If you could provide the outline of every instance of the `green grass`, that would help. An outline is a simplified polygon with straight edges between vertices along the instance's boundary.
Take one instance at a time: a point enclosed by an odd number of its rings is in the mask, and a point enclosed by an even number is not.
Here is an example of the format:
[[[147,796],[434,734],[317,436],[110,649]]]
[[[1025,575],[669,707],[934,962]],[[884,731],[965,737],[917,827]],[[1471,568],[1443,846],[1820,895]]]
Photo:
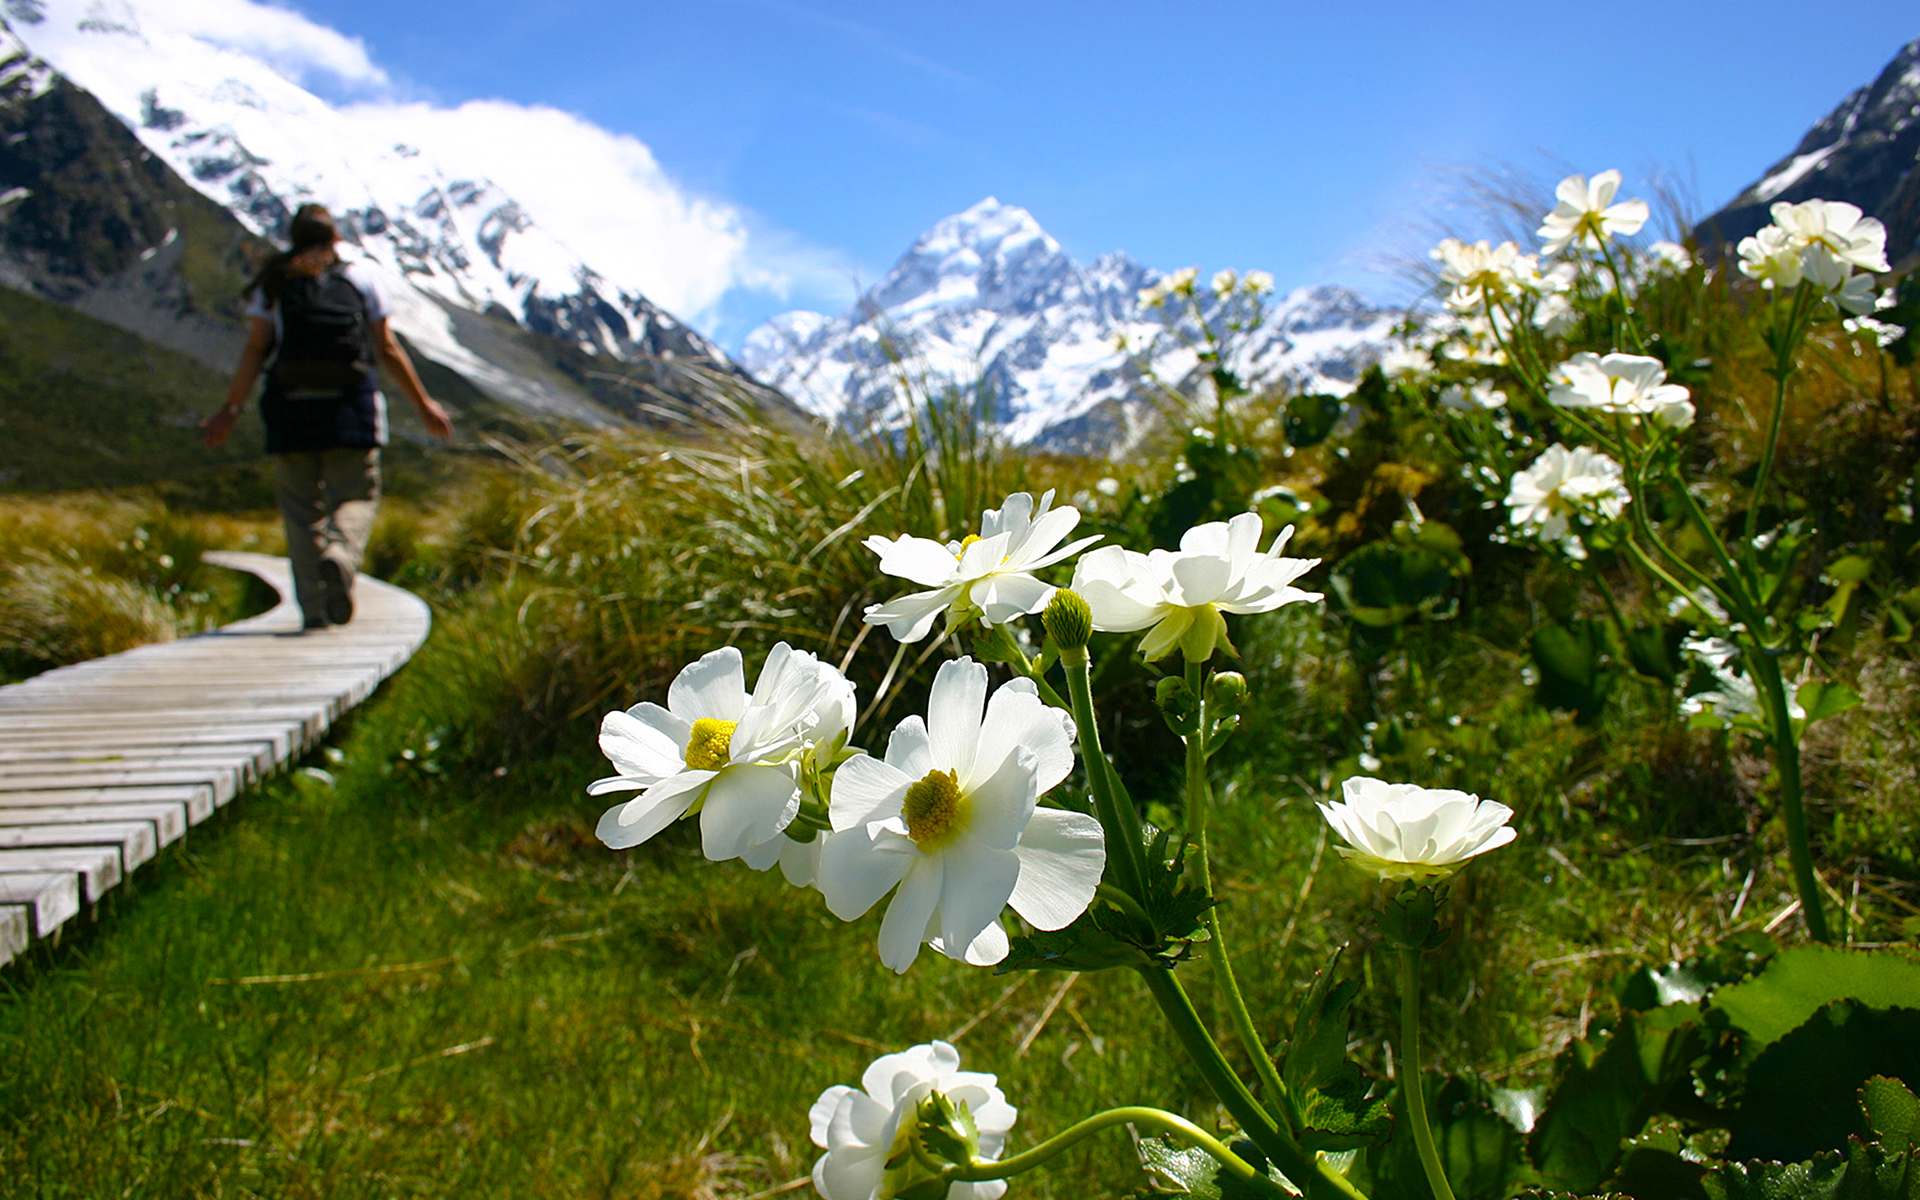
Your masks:
[[[682,664],[721,643],[755,659],[780,638],[847,665],[866,713],[855,741],[870,747],[922,701],[940,646],[898,688],[877,696],[896,649],[857,620],[862,607],[904,586],[874,577],[866,535],[962,536],[979,511],[1020,487],[1082,493],[1109,466],[1008,455],[980,437],[962,396],[900,436],[851,441],[726,425],[703,436],[581,439],[525,451],[516,469],[421,483],[422,504],[390,506],[373,559],[436,604],[434,637],[311,766],[244,799],[109,898],[96,922],[0,974],[0,1176],[17,1195],[755,1197],[801,1180],[811,1164],[806,1109],[881,1053],[939,1036],[958,1040],[967,1068],[995,1072],[1021,1114],[1014,1150],[1108,1104],[1155,1103],[1214,1127],[1224,1117],[1184,1065],[1132,976],[995,976],[928,955],[898,979],[876,962],[877,917],[847,926],[775,875],[704,862],[687,828],[619,854],[592,837],[599,715],[661,694]],[[1637,964],[1682,958],[1743,930],[1800,938],[1763,759],[1737,740],[1684,727],[1670,689],[1620,666],[1604,706],[1578,717],[1540,702],[1526,639],[1541,620],[1592,613],[1596,601],[1539,555],[1479,544],[1499,518],[1469,508],[1428,428],[1412,422],[1339,454],[1250,446],[1260,483],[1281,482],[1316,503],[1293,546],[1334,559],[1387,532],[1413,500],[1469,537],[1476,558],[1448,604],[1385,635],[1365,634],[1339,613],[1302,605],[1234,628],[1257,706],[1216,765],[1215,876],[1242,986],[1271,1041],[1320,966],[1343,945],[1342,973],[1367,983],[1354,1013],[1353,1054],[1384,1081],[1396,1030],[1389,958],[1375,946],[1370,885],[1340,865],[1315,806],[1353,772],[1480,792],[1514,806],[1520,840],[1480,861],[1453,888],[1450,940],[1427,967],[1426,1057],[1439,1068],[1521,1086],[1548,1083],[1562,1047],[1613,1013],[1615,983]],[[1869,614],[1823,644],[1822,670],[1858,682],[1867,704],[1815,728],[1806,757],[1817,856],[1855,943],[1911,941],[1920,904],[1911,802],[1920,717],[1912,646],[1878,616],[1913,570],[1895,529]],[[1823,489],[1819,461],[1858,463],[1905,426],[1837,368],[1816,376],[1790,472],[1810,511],[1835,529],[1887,533],[1892,482],[1851,471]],[[1155,822],[1179,820],[1150,673],[1113,638],[1096,677],[1107,735]],[[1140,1183],[1126,1139],[1110,1133],[1014,1189],[1041,1198],[1122,1195]],[[1139,548],[1166,478],[1126,498],[1081,498],[1094,528]],[[1738,473],[1739,413],[1704,404],[1702,446]],[[1180,971],[1225,1042],[1203,945]],[[1622,575],[1613,582],[1628,607],[1653,604]]]

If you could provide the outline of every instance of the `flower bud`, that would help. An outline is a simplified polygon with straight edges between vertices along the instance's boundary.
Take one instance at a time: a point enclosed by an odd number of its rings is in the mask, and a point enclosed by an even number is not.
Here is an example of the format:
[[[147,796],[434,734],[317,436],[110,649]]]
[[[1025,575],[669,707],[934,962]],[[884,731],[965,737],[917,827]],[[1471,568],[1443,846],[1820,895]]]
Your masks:
[[[1248,694],[1248,686],[1244,675],[1238,672],[1220,672],[1209,678],[1207,690],[1207,703],[1210,714],[1217,718],[1223,718],[1237,714],[1242,711]]]
[[[1183,677],[1168,676],[1161,678],[1156,686],[1156,699],[1170,728],[1183,738],[1198,731],[1199,700]]]
[[[1043,612],[1042,620],[1046,633],[1061,650],[1083,649],[1089,642],[1092,630],[1092,613],[1087,601],[1077,593],[1066,587],[1056,590]]]

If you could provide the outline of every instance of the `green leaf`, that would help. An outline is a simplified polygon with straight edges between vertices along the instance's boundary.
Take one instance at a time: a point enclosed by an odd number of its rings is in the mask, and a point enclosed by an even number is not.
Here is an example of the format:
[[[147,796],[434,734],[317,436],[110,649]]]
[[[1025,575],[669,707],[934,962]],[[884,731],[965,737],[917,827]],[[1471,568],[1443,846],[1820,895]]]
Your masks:
[[[1911,1004],[1920,996],[1920,958],[1905,950],[1855,950],[1825,946],[1801,946],[1781,952],[1750,980],[1720,988],[1707,1004],[1706,1019],[1711,1025],[1736,1029],[1741,1037],[1741,1062],[1751,1064],[1765,1048],[1810,1019],[1819,1008],[1835,1000],[1853,998],[1871,1007],[1882,1008]]]
[[[1283,427],[1288,444],[1303,448],[1319,444],[1329,437],[1337,425],[1343,409],[1343,401],[1338,397],[1325,394],[1309,394],[1292,397],[1287,403],[1283,415]]]
[[[1901,1007],[1878,1009],[1853,1000],[1838,1000],[1820,1008],[1806,1022],[1779,1039],[1756,1058],[1747,1072],[1746,1087],[1729,1123],[1733,1135],[1725,1155],[1731,1159],[1758,1158],[1791,1161],[1842,1148],[1859,1126],[1859,1095],[1864,1084],[1877,1074],[1920,1082],[1920,1009]]]
[[[1810,681],[1799,687],[1795,695],[1796,700],[1805,712],[1804,723],[1810,723],[1848,711],[1858,706],[1863,702],[1858,694],[1841,684]]]
[[[1295,1133],[1302,1146],[1311,1151],[1352,1149],[1385,1141],[1392,1128],[1386,1098],[1371,1096],[1372,1085],[1359,1066],[1347,1058],[1351,1006],[1361,991],[1358,981],[1334,982],[1340,951],[1336,950],[1318,975],[1295,1016],[1292,1034],[1281,1058],[1281,1075],[1292,1101]]]
[[[1868,1134],[1875,1140],[1891,1149],[1911,1149],[1920,1143],[1920,1099],[1898,1080],[1875,1074],[1861,1088],[1860,1100]]]
[[[1560,1057],[1559,1078],[1531,1138],[1529,1151],[1547,1186],[1591,1191],[1605,1181],[1620,1160],[1623,1141],[1639,1132],[1703,1047],[1696,1005],[1676,1004],[1642,1013],[1627,1012],[1604,1046],[1585,1039],[1571,1043]]]
[[[1614,675],[1604,667],[1605,630],[1601,621],[1580,619],[1565,623],[1555,622],[1541,626],[1530,638],[1530,647],[1540,678],[1538,693],[1541,703],[1553,708],[1574,711],[1583,723],[1596,719],[1614,683]]]
[[[1424,611],[1432,611],[1451,590],[1454,576],[1446,559],[1423,547],[1381,540],[1363,545],[1342,559],[1329,576],[1334,592],[1349,616],[1361,624],[1382,627],[1403,623]]]
[[[1203,1200],[1266,1200],[1273,1194],[1227,1171],[1207,1152],[1166,1137],[1142,1139],[1138,1147],[1142,1165],[1150,1180],[1150,1189],[1136,1194],[1136,1200],[1145,1200],[1170,1194],[1191,1196]],[[1279,1187],[1286,1188],[1286,1178],[1268,1166],[1252,1143],[1243,1139],[1230,1142],[1229,1148],[1256,1169],[1266,1167],[1270,1179]]]
[[[1851,1138],[1844,1154],[1827,1152],[1805,1161],[1787,1163],[1759,1161],[1715,1164],[1701,1182],[1710,1200],[1920,1200],[1920,1155]]]
[[[1492,1103],[1496,1098],[1480,1080],[1441,1077],[1429,1072],[1427,1089],[1430,1124],[1441,1163],[1457,1194],[1462,1197],[1506,1196],[1518,1187],[1542,1182],[1525,1155],[1526,1135],[1498,1113]],[[1426,1197],[1431,1195],[1413,1138],[1398,1135],[1384,1145],[1363,1152],[1362,1164],[1354,1171],[1363,1191],[1375,1197]],[[1397,1123],[1405,1129],[1405,1090],[1395,1092],[1392,1112]]]

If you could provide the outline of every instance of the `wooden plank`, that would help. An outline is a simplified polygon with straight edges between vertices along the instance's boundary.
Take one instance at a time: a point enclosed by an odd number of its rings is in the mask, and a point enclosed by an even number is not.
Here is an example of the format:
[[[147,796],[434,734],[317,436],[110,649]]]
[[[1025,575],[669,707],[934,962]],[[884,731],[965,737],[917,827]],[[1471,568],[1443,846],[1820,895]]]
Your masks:
[[[101,788],[177,785],[210,787],[215,805],[224,805],[237,794],[240,781],[238,770],[206,768],[194,770],[119,771],[108,769],[68,773],[50,772],[12,776],[7,781],[7,790],[0,795],[57,790],[86,790]]]
[[[78,914],[80,906],[80,885],[78,876],[72,872],[47,873],[0,874],[0,905],[23,905],[28,912],[33,936],[42,939],[67,920]]]
[[[92,775],[102,771],[123,772],[144,776],[185,772],[230,773],[241,787],[256,782],[260,775],[254,755],[157,754],[137,755],[102,754],[97,751],[79,750],[62,757],[43,757],[27,762],[11,763],[0,760],[0,791],[9,790],[15,779]]]
[[[149,802],[100,804],[78,806],[0,807],[0,831],[44,825],[139,822],[149,824],[156,832],[158,844],[163,848],[182,837],[190,823],[184,803]]]
[[[211,761],[239,763],[247,768],[251,779],[267,773],[289,756],[276,752],[275,743],[266,741],[130,745],[122,744],[110,749],[91,739],[36,744],[0,742],[0,776],[29,764],[98,763],[157,766]]]
[[[119,851],[113,847],[0,849],[0,876],[72,871],[81,879],[85,900],[96,903],[104,891],[118,883],[122,876]]]
[[[19,731],[0,726],[0,761],[5,761],[9,755],[22,755],[63,748],[114,745],[131,749],[172,746],[191,747],[206,746],[263,747],[273,761],[283,761],[292,755],[296,743],[292,732],[287,726],[260,724],[219,729],[117,729],[106,731],[80,729]]]
[[[90,810],[133,804],[161,803],[180,806],[190,824],[198,824],[212,814],[215,807],[213,789],[205,785],[182,785],[163,787],[106,787],[0,792],[0,812],[52,808],[84,808]]]
[[[123,874],[152,859],[157,852],[158,842],[155,825],[146,821],[48,824],[16,826],[0,824],[0,849],[109,847],[118,855]]]
[[[0,905],[0,967],[4,965],[26,949],[31,939],[31,919],[28,909],[22,905]]]
[[[358,590],[356,620],[348,626],[303,634],[286,560],[236,551],[203,555],[205,562],[255,573],[280,591],[275,609],[217,631],[50,671],[20,684],[0,688],[0,963],[18,954],[33,936],[44,937],[132,869],[149,860],[258,776],[287,762],[322,736],[337,717],[369,696],[422,645],[431,627],[431,611],[416,596],[370,579]]]

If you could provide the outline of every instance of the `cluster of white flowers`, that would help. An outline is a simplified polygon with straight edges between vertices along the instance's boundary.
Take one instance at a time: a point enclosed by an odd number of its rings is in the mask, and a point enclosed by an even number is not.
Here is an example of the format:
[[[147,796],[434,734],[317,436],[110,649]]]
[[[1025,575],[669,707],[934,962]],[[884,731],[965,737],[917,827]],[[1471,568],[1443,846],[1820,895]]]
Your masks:
[[[1615,353],[1603,356],[1582,352],[1555,367],[1549,376],[1549,401],[1558,407],[1591,410],[1609,414],[1650,419],[1673,430],[1691,426],[1696,412],[1685,387],[1667,383],[1664,363],[1652,357]]]
[[[1619,464],[1604,454],[1582,445],[1571,449],[1559,443],[1549,447],[1531,466],[1513,476],[1507,501],[1510,523],[1545,542],[1558,543],[1571,558],[1586,558],[1586,547],[1572,524],[1575,517],[1591,522],[1616,520],[1631,501]]]
[[[1814,199],[1800,203],[1777,202],[1771,206],[1772,223],[1739,242],[1740,270],[1765,288],[1794,289],[1804,281],[1826,293],[1839,307],[1859,317],[1875,310],[1878,292],[1873,274],[1890,270],[1885,251],[1887,230],[1878,219],[1864,216],[1857,205]]]
[[[1198,267],[1185,267],[1163,276],[1147,287],[1139,290],[1138,299],[1143,307],[1155,307],[1165,303],[1173,295],[1190,295],[1194,291],[1199,275]]]
[[[967,657],[945,663],[934,678],[926,717],[911,716],[893,730],[883,758],[847,746],[857,709],[853,686],[839,670],[783,643],[773,647],[750,694],[740,651],[719,649],[688,666],[672,682],[665,707],[649,702],[605,716],[599,743],[617,772],[590,785],[590,794],[636,789],[641,795],[605,813],[598,831],[616,849],[640,844],[684,817],[699,817],[705,856],[767,870],[777,862],[791,883],[819,889],[832,913],[857,920],[892,892],[878,938],[882,963],[903,973],[925,945],[973,965],[997,964],[1010,949],[1000,916],[1008,908],[1038,930],[1062,929],[1087,911],[1105,869],[1105,835],[1094,817],[1038,804],[1073,769],[1074,722],[1042,701],[1035,683],[1018,678],[989,693],[987,668]],[[1261,517],[1248,513],[1188,530],[1178,552],[1137,553],[1110,546],[1082,557],[1073,576],[1097,630],[1147,631],[1141,649],[1152,660],[1180,650],[1189,661],[1205,661],[1228,642],[1223,613],[1257,613],[1321,596],[1292,586],[1318,560],[1281,557],[1291,526],[1260,552]],[[904,643],[922,639],[944,613],[950,624],[1004,625],[1043,609],[1056,589],[1035,575],[1095,543],[1097,536],[1062,544],[1082,517],[1047,494],[1016,493],[981,517],[981,533],[950,544],[909,536],[867,539],[883,572],[927,587],[867,609],[866,622],[886,626]]]

